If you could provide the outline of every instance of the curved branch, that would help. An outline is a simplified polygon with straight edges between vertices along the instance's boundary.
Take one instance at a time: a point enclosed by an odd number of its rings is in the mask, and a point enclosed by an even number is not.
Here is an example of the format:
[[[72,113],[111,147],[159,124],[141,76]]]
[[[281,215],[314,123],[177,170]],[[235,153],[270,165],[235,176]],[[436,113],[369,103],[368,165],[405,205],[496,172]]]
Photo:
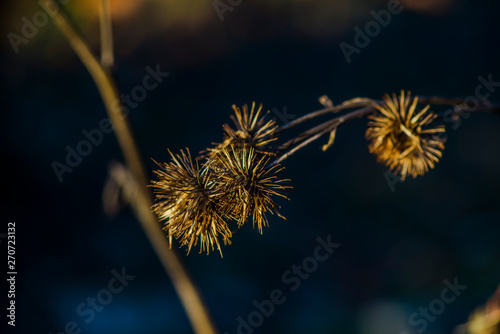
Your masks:
[[[216,328],[198,290],[176,252],[172,251],[156,217],[150,209],[153,204],[152,196],[147,187],[148,183],[147,174],[129,124],[123,112],[123,106],[114,80],[93,54],[83,38],[72,25],[65,15],[59,11],[51,17],[56,25],[67,39],[73,49],[91,75],[100,93],[126,161],[131,170],[138,189],[133,207],[137,217],[162,264],[170,278],[187,314],[195,333],[217,333]],[[53,0],[41,0],[47,8],[57,7]]]

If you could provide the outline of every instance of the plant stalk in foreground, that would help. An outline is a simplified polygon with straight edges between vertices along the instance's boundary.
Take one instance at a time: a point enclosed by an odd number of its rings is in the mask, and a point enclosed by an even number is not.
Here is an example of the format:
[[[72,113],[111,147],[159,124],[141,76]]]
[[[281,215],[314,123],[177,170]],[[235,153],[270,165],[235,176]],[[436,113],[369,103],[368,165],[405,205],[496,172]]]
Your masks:
[[[126,161],[132,172],[134,180],[137,184],[137,195],[132,202],[132,206],[146,234],[175,288],[185,309],[195,333],[217,333],[216,328],[198,290],[175,251],[171,250],[155,215],[151,212],[150,208],[153,204],[151,195],[147,187],[148,183],[147,174],[129,124],[122,112],[122,105],[116,106],[117,101],[121,101],[117,87],[110,73],[96,58],[81,35],[77,31],[64,14],[60,10],[51,18],[66,38],[77,55],[90,73],[100,93]],[[52,0],[41,0],[47,8],[56,8],[59,6]],[[102,47],[109,51],[110,47],[105,45]],[[110,24],[110,20],[103,20],[106,24]]]

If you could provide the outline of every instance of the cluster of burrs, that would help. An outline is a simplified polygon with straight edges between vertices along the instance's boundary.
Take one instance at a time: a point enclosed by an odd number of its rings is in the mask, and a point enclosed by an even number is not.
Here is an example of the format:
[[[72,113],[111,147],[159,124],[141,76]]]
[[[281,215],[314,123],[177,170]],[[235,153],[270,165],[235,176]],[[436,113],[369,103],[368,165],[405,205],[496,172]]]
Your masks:
[[[269,112],[262,114],[262,105],[256,110],[254,102],[250,110],[245,104],[241,109],[233,105],[235,114],[231,116],[236,128],[224,124],[224,141],[209,149],[193,160],[188,149],[175,155],[170,152],[173,161],[166,163],[157,163],[160,169],[155,172],[157,180],[152,182],[157,201],[152,209],[163,223],[172,245],[172,238],[178,239],[182,246],[187,246],[188,252],[199,243],[201,252],[218,249],[222,256],[221,243],[229,244],[232,236],[231,222],[238,228],[250,219],[262,234],[262,226],[268,226],[267,213],[274,213],[283,218],[277,211],[279,207],[275,201],[276,197],[287,198],[283,191],[288,187],[278,175],[283,168],[277,163],[306,143],[308,138],[316,138],[329,131],[334,134],[341,121],[334,120],[323,124],[334,127],[318,126],[287,143],[302,143],[287,153],[283,148],[290,149],[287,145],[279,147],[271,145],[281,130],[291,128],[291,123],[280,128],[274,120],[267,120]],[[368,101],[364,109],[369,120],[366,138],[370,141],[369,148],[379,162],[387,166],[404,180],[408,174],[414,178],[432,169],[441,157],[445,141],[443,125],[432,125],[437,115],[430,111],[428,106],[418,110],[418,97],[413,98],[402,90],[400,95],[385,96],[381,102],[367,99],[354,99],[358,101]],[[324,114],[330,110],[335,111],[332,103],[328,108],[308,115],[302,119],[312,119],[315,115]],[[333,143],[334,136],[330,136],[328,147]],[[294,125],[301,122],[295,120]],[[344,103],[343,108],[349,105]]]
[[[179,240],[181,246],[187,246],[188,252],[200,242],[200,252],[212,250],[216,247],[222,255],[220,240],[229,245],[232,232],[229,224],[233,221],[238,228],[250,219],[262,234],[263,225],[268,225],[267,212],[276,213],[283,218],[277,211],[278,207],[274,199],[275,196],[286,198],[282,191],[289,186],[283,185],[286,180],[278,178],[278,174],[283,168],[277,164],[270,166],[271,161],[275,154],[269,143],[277,139],[276,132],[277,126],[274,120],[267,120],[268,113],[261,115],[262,105],[256,110],[254,102],[250,111],[246,105],[241,108],[233,106],[235,114],[231,117],[236,125],[235,129],[227,124],[223,125],[225,138],[223,142],[209,149],[193,161],[188,149],[176,155],[171,153],[172,161],[168,163],[158,163],[160,170],[155,171],[158,179],[151,184],[155,189],[157,203],[153,206],[153,210],[165,224],[164,228],[168,233],[171,245],[173,237]]]

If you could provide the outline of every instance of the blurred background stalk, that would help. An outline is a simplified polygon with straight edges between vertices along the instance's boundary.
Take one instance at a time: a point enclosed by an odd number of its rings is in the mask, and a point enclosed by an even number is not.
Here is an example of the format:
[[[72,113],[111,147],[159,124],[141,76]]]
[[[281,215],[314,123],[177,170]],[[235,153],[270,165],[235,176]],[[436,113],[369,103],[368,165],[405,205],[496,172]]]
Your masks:
[[[110,69],[113,64],[113,51],[111,29],[111,17],[107,0],[101,0],[101,10],[102,64],[98,61],[82,37],[64,14],[60,10],[51,18],[66,38],[77,55],[90,73],[98,89],[103,101],[128,166],[131,170],[137,189],[135,198],[131,200],[131,204],[149,240],[171,280],[185,309],[194,331],[198,333],[217,333],[215,326],[198,290],[178,256],[174,251],[170,249],[166,238],[156,218],[150,210],[153,203],[151,194],[147,187],[149,182],[140,154],[127,119],[123,113],[123,109],[116,84],[110,73]],[[58,5],[52,0],[42,0],[46,8],[54,8]]]

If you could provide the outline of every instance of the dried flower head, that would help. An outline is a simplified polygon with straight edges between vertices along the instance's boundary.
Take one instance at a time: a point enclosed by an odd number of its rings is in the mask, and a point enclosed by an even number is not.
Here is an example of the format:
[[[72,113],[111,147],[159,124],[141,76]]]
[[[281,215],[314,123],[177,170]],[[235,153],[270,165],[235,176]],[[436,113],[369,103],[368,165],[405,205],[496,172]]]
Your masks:
[[[252,216],[254,227],[256,223],[261,234],[263,225],[268,226],[268,221],[266,215],[267,212],[275,213],[283,219],[277,210],[278,206],[272,197],[276,196],[287,198],[281,191],[291,187],[283,185],[283,183],[290,180],[279,179],[277,175],[282,169],[279,165],[275,165],[268,167],[270,159],[268,155],[257,153],[253,147],[240,147],[232,145],[216,152],[211,160],[216,162],[215,164],[219,177],[216,182],[219,184],[219,188],[223,190],[228,196],[224,202],[228,211],[232,212],[238,223],[239,228],[245,223],[250,216]],[[214,166],[209,162],[208,166]]]
[[[232,234],[226,222],[236,221],[238,228],[251,218],[261,234],[263,225],[268,225],[267,212],[275,213],[283,218],[277,211],[279,207],[274,200],[276,196],[286,198],[282,191],[290,187],[282,184],[289,180],[278,179],[277,174],[283,169],[277,164],[270,164],[271,159],[275,156],[275,149],[267,145],[272,141],[277,139],[277,127],[275,120],[266,120],[267,114],[261,115],[262,105],[256,110],[254,102],[250,111],[246,105],[241,108],[233,106],[235,113],[232,117],[237,129],[224,124],[225,136],[224,142],[211,149],[207,149],[208,154],[197,157],[194,165],[189,152],[174,156],[171,152],[172,162],[158,165],[162,168],[155,172],[159,179],[151,184],[155,189],[157,203],[152,208],[161,221],[165,221],[164,229],[168,232],[170,243],[173,238],[179,239],[181,246],[186,245],[189,251],[200,242],[200,252],[216,248],[222,253],[219,240],[220,236],[225,244],[229,244]],[[202,162],[199,168],[198,161]]]
[[[162,169],[154,172],[158,177],[158,181],[153,181],[152,185],[155,189],[157,202],[152,209],[159,217],[161,221],[165,221],[164,229],[168,232],[170,243],[172,245],[172,236],[179,240],[182,246],[188,246],[188,252],[200,241],[200,253],[206,250],[208,254],[210,249],[214,250],[214,244],[222,254],[219,239],[219,235],[225,244],[230,243],[231,232],[225,220],[231,217],[230,213],[224,210],[220,203],[223,195],[211,178],[210,171],[206,168],[199,169],[198,162],[194,165],[188,150],[186,155],[182,150],[180,155],[174,155],[170,152],[173,161],[169,163],[158,164]]]
[[[272,152],[266,149],[265,146],[277,139],[275,133],[278,126],[274,120],[270,120],[266,121],[269,112],[261,116],[262,107],[262,103],[256,111],[255,109],[255,102],[253,102],[250,112],[248,109],[248,105],[244,105],[241,109],[233,104],[232,108],[236,114],[230,116],[236,126],[236,130],[227,124],[223,125],[225,133],[225,138],[224,142],[218,145],[215,149],[211,149],[211,151],[216,151],[232,145],[238,147],[252,147],[258,152],[272,155]]]
[[[376,155],[378,161],[401,175],[403,181],[408,174],[414,178],[425,173],[434,167],[441,157],[445,140],[442,135],[445,131],[444,126],[429,126],[437,116],[428,110],[429,105],[417,112],[418,97],[411,98],[409,91],[405,97],[405,92],[401,91],[399,98],[393,93],[392,98],[388,95],[384,95],[384,103],[380,105],[375,105],[379,113],[368,117],[372,120],[368,124],[368,128],[366,132],[366,138],[371,141],[369,148],[370,152]]]
[[[262,107],[262,103],[256,111],[254,101],[249,112],[248,105],[244,105],[241,109],[233,104],[232,108],[236,114],[230,116],[236,126],[236,130],[227,124],[223,124],[224,132],[224,142],[217,144],[214,148],[209,148],[201,153],[200,159],[206,158],[214,172],[225,168],[219,165],[219,159],[213,159],[214,156],[229,147],[233,146],[238,149],[246,149],[253,148],[256,154],[262,155],[275,156],[275,149],[267,145],[278,138],[276,132],[278,126],[274,120],[265,121],[270,111],[261,116]]]

